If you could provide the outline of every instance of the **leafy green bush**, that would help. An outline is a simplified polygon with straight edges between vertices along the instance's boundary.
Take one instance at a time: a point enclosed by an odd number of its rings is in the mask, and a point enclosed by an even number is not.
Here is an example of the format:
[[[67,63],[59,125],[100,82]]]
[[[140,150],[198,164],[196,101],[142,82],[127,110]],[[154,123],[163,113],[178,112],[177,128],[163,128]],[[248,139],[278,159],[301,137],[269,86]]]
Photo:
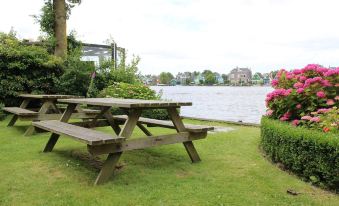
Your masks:
[[[261,123],[261,146],[266,155],[271,158],[273,162],[282,163],[286,169],[293,171],[297,175],[301,176],[304,180],[309,181],[316,185],[338,191],[339,187],[339,137],[335,134],[316,131],[300,127],[295,127],[287,123],[263,117]]]
[[[16,38],[14,34],[10,34],[0,33],[0,102],[4,103],[8,106],[16,105],[20,102],[17,98],[18,94],[23,93],[55,93],[56,89],[54,79],[58,78],[62,73],[62,60],[54,56],[49,54],[45,48],[35,46],[25,45]]]
[[[116,98],[133,99],[140,99],[149,100],[160,99],[160,96],[156,94],[156,92],[148,87],[143,85],[136,85],[124,83],[113,83],[115,84],[109,86],[103,90],[101,92],[99,96],[102,97],[112,97]]]
[[[64,64],[67,69],[65,69],[64,73],[60,77],[55,79],[56,85],[56,90],[57,90],[59,94],[65,94],[82,96],[86,96],[90,84],[91,78],[91,74],[94,70],[94,65],[89,62],[85,62],[80,60],[80,58],[75,58],[69,55],[68,55],[67,59]]]
[[[120,56],[121,60],[117,66],[118,67],[115,67],[115,63],[109,58],[100,58],[99,61],[99,65],[96,69],[96,73],[94,81],[95,87],[100,91],[113,84],[116,82],[121,82],[131,84],[138,84],[141,82],[137,74],[138,70],[137,66],[140,60],[139,56],[138,58],[133,56],[131,61],[130,63],[126,65],[125,62],[125,56]]]
[[[113,85],[109,86],[100,92],[99,97],[110,97],[117,98],[130,99],[134,99],[155,100],[160,99],[160,95],[156,94],[156,92],[148,87],[140,84],[135,85],[124,83],[114,83]],[[143,117],[146,117],[156,119],[169,119],[168,115],[166,110],[161,109],[158,109],[154,110],[144,110],[142,114]],[[117,114],[123,114],[123,112],[119,110],[115,110],[114,113]]]

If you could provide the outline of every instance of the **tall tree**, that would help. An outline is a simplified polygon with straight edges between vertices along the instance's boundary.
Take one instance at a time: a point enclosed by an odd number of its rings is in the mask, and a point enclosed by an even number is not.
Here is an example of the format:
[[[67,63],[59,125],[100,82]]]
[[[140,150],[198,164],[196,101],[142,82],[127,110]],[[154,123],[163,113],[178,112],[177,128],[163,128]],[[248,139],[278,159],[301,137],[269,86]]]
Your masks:
[[[160,78],[160,83],[163,84],[169,84],[170,82],[174,77],[170,72],[161,72],[160,75],[159,80]]]
[[[39,15],[35,15],[33,16],[40,25],[41,30],[47,33],[48,37],[52,38],[54,43],[54,55],[62,57],[66,57],[67,53],[67,25],[66,21],[70,16],[71,10],[76,4],[80,4],[82,0],[45,0],[44,5],[41,10],[43,12]]]
[[[57,56],[64,58],[67,54],[67,36],[66,29],[67,31],[66,20],[66,4],[65,0],[53,0],[54,18],[54,27],[55,41],[56,41],[54,54]]]

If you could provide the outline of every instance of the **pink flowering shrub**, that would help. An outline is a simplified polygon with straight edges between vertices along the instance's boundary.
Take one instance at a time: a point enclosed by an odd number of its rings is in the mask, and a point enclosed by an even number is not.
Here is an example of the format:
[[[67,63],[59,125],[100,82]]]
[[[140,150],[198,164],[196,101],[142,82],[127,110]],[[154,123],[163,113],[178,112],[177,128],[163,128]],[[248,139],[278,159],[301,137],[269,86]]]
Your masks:
[[[283,69],[278,72],[276,79],[272,81],[272,86],[276,89],[267,95],[266,100],[266,105],[268,109],[266,115],[274,119],[278,119],[282,121],[287,121],[296,126],[304,126],[322,129],[323,131],[328,130],[338,129],[338,125],[332,126],[338,122],[325,122],[327,115],[331,114],[336,121],[339,120],[338,109],[332,109],[339,107],[339,67],[335,68],[326,68],[315,64],[311,64],[302,69],[296,69],[290,72]],[[329,113],[330,109],[332,112]]]
[[[339,111],[338,107],[333,107],[331,108],[326,108],[328,109],[323,108],[311,113],[311,115],[309,116],[302,116],[300,122],[298,119],[298,124],[291,123],[294,125],[301,125],[311,128],[318,128],[323,130],[323,132],[339,132]]]

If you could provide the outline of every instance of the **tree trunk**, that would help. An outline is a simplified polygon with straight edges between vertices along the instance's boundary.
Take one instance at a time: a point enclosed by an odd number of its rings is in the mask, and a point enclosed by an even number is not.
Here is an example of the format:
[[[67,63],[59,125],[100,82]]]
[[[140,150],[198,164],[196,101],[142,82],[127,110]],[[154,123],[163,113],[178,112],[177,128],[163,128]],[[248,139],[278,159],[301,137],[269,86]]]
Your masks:
[[[66,4],[65,0],[53,0],[54,13],[55,17],[55,26],[54,28],[55,36],[56,43],[54,55],[64,58],[65,58],[67,54],[67,43],[66,24]]]

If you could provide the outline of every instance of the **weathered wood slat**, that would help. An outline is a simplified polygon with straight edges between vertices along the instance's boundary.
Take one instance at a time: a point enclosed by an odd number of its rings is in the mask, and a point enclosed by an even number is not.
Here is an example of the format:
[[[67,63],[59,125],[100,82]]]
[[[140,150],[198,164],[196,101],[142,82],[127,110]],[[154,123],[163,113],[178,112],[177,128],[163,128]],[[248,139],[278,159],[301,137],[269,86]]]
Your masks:
[[[35,99],[60,99],[77,98],[82,98],[82,96],[68,95],[49,94],[40,94],[42,95],[34,94],[22,94],[20,95],[19,96],[19,97]]]
[[[196,133],[182,132],[180,133],[157,136],[149,136],[145,138],[131,139],[118,144],[114,144],[92,145],[94,146],[88,145],[87,147],[89,152],[93,155],[99,155],[103,154],[120,152],[138,149],[142,149],[157,146],[172,144],[179,143],[196,140],[205,138],[207,136],[207,132]]]
[[[25,109],[18,107],[4,107],[3,110],[13,114],[15,114],[19,116],[34,116],[38,114],[38,112],[33,111],[26,109]]]
[[[33,122],[32,125],[41,129],[49,131],[56,134],[69,136],[76,139],[89,145],[96,145],[112,143],[121,142],[125,140],[125,138],[123,137],[110,135],[105,133],[85,128],[62,122],[55,120],[51,120],[47,121]]]
[[[100,110],[90,109],[86,109],[82,108],[82,112],[83,112],[87,114],[96,114],[100,113]]]
[[[152,126],[159,126],[161,127],[175,129],[175,127],[173,123],[171,121],[161,120],[152,119],[140,117],[138,121],[138,123],[147,124],[145,125]],[[192,132],[201,132],[210,131],[214,129],[214,127],[212,126],[199,125],[185,124],[185,127],[187,131]],[[121,121],[125,121],[127,118],[127,116],[125,115],[115,115],[114,118]]]
[[[20,120],[27,121],[35,121],[52,120],[58,120],[63,115],[61,114],[39,114],[39,113],[34,116],[19,116]],[[82,119],[90,119],[94,118],[96,114],[94,113],[87,113],[89,114],[83,113],[73,113],[71,117],[71,118]]]
[[[59,99],[58,102],[69,103],[85,104],[89,105],[104,106],[116,107],[125,108],[162,108],[175,107],[186,106],[190,106],[193,104],[190,102],[177,102],[158,100],[150,100],[132,99],[128,99],[108,98],[76,98],[72,99]]]

